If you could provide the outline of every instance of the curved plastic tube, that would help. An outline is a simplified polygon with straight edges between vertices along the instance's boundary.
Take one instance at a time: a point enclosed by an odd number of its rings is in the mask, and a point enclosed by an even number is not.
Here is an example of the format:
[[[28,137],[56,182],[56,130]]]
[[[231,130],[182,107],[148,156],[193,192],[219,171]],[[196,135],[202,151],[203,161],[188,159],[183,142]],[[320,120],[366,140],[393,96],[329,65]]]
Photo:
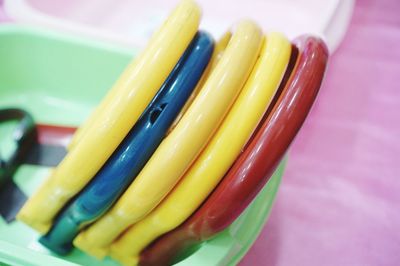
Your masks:
[[[325,44],[318,38],[304,36],[295,40],[299,53],[294,69],[275,105],[244,151],[218,186],[202,206],[181,226],[159,238],[141,253],[139,265],[170,265],[179,253],[210,238],[230,225],[251,202],[266,183],[284,155],[303,123],[315,99],[322,81],[328,58],[328,52]]]
[[[95,177],[62,212],[57,218],[51,229],[40,241],[45,246],[60,254],[67,254],[71,249],[73,240],[83,226],[93,222],[106,212],[138,174],[163,139],[168,129],[187,100],[201,77],[209,61],[213,51],[213,38],[205,32],[199,32],[166,81],[126,138]]]
[[[245,83],[257,59],[262,43],[262,33],[258,26],[249,21],[243,21],[238,26],[229,43],[223,56],[200,92],[175,128],[163,141],[135,180],[110,211],[90,227],[78,235],[74,242],[74,245],[91,255],[101,258],[108,254],[110,244],[125,230],[131,225],[137,222],[154,209],[175,185],[199,154],[220,124]]]
[[[56,215],[66,203],[82,189],[95,175],[105,163],[132,128],[175,66],[196,33],[199,24],[200,16],[199,7],[193,2],[188,0],[182,2],[170,16],[159,31],[151,40],[148,46],[128,67],[102,102],[96,112],[96,119],[87,123],[91,125],[83,135],[77,146],[72,149],[48,179],[28,201],[18,215],[18,219],[40,232],[45,233],[49,230]]]
[[[210,75],[215,68],[222,56],[229,41],[231,37],[231,32],[226,32],[215,45],[212,57],[208,65],[196,87],[183,107],[177,117],[168,131],[168,133],[172,131],[176,126],[179,122],[203,87],[205,83],[208,79]]]
[[[183,22],[184,16],[194,16],[188,20],[189,25],[194,22],[190,20],[194,18],[198,20],[200,19],[200,9],[197,7],[195,2],[191,0],[183,0],[181,3],[164,23],[160,29],[153,35],[143,53],[146,53],[153,49],[153,54],[158,52],[152,47],[160,44],[170,48],[171,52],[175,49],[174,42],[179,42],[183,40],[172,38],[173,34],[172,27],[175,26],[175,30],[180,28]],[[83,138],[88,132],[95,130],[99,123],[101,116],[101,112],[107,108],[106,106],[116,98],[120,92],[122,86],[114,86],[102,101],[95,109],[84,124],[78,128],[68,147],[68,150],[72,150]],[[130,67],[124,72],[133,72]],[[124,77],[122,75],[119,81],[123,82]],[[128,73],[124,74],[128,79],[130,78]],[[138,59],[137,59],[132,63],[135,64]],[[152,78],[159,78],[156,76],[152,76]],[[148,63],[144,61],[141,63],[136,64]],[[156,47],[156,49],[160,49],[162,47]],[[162,81],[165,81],[166,75]],[[197,29],[199,20],[197,23]],[[195,32],[192,32],[193,36]],[[185,31],[184,26],[183,29]]]
[[[6,109],[0,109],[0,124],[3,122],[7,122],[17,120],[18,124],[16,128],[13,133],[13,139],[16,147],[12,154],[6,159],[2,158],[0,153],[0,188],[6,182],[12,178],[22,161],[26,154],[33,145],[36,140],[37,136],[37,130],[33,118],[30,114],[25,111],[21,109],[11,108]]]
[[[207,146],[179,183],[174,189],[154,211],[127,231],[112,245],[111,256],[124,265],[137,265],[140,251],[159,236],[175,228],[185,221],[200,205],[219,182],[232,165],[258,124],[275,94],[279,86],[288,64],[291,52],[291,44],[283,35],[276,33],[271,33],[267,38],[255,67],[240,94],[220,127]]]

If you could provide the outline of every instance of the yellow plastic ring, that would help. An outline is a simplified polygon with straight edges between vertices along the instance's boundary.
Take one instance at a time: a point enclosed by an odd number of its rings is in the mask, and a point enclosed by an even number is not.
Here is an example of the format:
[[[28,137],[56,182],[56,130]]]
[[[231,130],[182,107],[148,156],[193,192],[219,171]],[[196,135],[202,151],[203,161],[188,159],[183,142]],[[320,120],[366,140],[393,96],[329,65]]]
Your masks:
[[[72,149],[48,179],[28,201],[18,215],[18,219],[42,233],[46,233],[49,229],[55,216],[65,204],[89,182],[111,155],[136,122],[176,64],[196,33],[199,25],[201,12],[197,4],[190,0],[185,0],[173,12],[158,32],[152,38],[148,46],[128,67],[102,102],[96,112],[96,118],[87,123],[88,127],[82,130],[79,144]]]
[[[76,238],[74,242],[75,246],[96,257],[101,258],[108,254],[110,245],[124,230],[144,217],[155,208],[180,179],[205,146],[218,127],[242,88],[256,62],[262,43],[262,33],[258,26],[249,21],[243,21],[237,27],[229,43],[223,56],[197,96],[173,131],[165,138],[141,172],[115,205],[109,212]]]
[[[219,182],[234,162],[264,114],[279,86],[288,64],[291,52],[290,42],[282,35],[278,33],[271,33],[266,40],[259,59],[244,88],[227,116],[215,135],[202,153],[172,192],[164,199],[162,203],[145,218],[133,226],[120,237],[111,247],[111,256],[119,261],[124,265],[135,265],[138,261],[139,252],[159,236],[175,228],[185,221],[200,205]]]
[[[189,29],[189,32],[198,27],[200,16],[200,9],[190,0],[182,1],[182,3],[171,14],[157,32],[153,35],[142,54],[141,63],[139,57],[134,60],[126,69],[117,82],[121,84],[126,84],[131,77],[137,70],[135,65],[147,64],[148,61],[158,60],[162,59],[160,57],[151,59],[152,56],[157,55],[157,50],[165,49],[166,47],[170,47],[177,41],[182,41],[186,42],[188,40],[174,39],[172,37],[174,33],[171,30],[174,26],[179,29],[184,16],[193,12],[192,17],[193,21],[189,21],[189,26],[195,26]],[[82,139],[85,134],[94,131],[100,122],[96,122],[101,119],[101,112],[108,112],[107,107],[126,88],[115,83],[115,86],[110,90],[102,101],[91,114],[85,123],[78,128],[68,146],[68,150],[72,150]],[[161,75],[160,78],[163,78],[162,83],[167,78]],[[158,79],[159,77],[150,76],[153,78]],[[183,54],[178,49],[178,53]],[[184,31],[188,29],[181,29]],[[191,32],[193,36],[195,35]]]
[[[204,86],[205,83],[208,79],[210,75],[215,68],[222,56],[231,37],[231,32],[226,32],[216,44],[211,58],[209,63],[203,74],[196,87],[183,107],[175,120],[172,124],[168,131],[168,134],[174,129],[194,100],[200,91]]]

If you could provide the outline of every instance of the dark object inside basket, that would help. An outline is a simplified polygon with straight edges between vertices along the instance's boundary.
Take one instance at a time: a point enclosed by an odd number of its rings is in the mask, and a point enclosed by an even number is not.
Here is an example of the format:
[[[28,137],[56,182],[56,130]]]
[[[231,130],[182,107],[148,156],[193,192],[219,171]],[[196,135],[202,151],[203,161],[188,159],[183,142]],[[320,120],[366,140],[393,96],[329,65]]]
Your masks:
[[[27,112],[21,109],[14,108],[0,109],[0,128],[3,123],[12,122],[18,122],[12,134],[12,140],[15,144],[10,156],[6,159],[0,155],[0,215],[8,224],[15,219],[16,215],[27,199],[27,197],[23,192],[16,184],[13,179],[19,167],[24,164],[37,165],[47,167],[54,167],[63,159],[66,153],[66,145],[75,130],[74,128],[43,125],[36,125],[32,116]]]

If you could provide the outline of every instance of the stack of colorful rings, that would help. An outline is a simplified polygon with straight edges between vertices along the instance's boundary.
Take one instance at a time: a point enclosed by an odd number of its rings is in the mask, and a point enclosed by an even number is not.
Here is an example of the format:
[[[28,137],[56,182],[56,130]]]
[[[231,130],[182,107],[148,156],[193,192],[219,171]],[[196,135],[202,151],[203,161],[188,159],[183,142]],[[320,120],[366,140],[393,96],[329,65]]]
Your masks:
[[[110,256],[124,265],[168,265],[174,262],[179,254],[213,237],[226,228],[242,213],[268,181],[285,154],[304,121],[316,97],[323,79],[328,57],[327,48],[321,39],[311,36],[301,36],[290,43],[283,34],[271,32],[264,36],[261,29],[252,21],[241,21],[215,44],[211,35],[198,29],[201,11],[195,2],[184,0],[172,13],[139,56],[130,64],[84,125],[79,128],[69,146],[68,154],[39,189],[27,202],[18,214],[18,219],[43,234],[39,242],[58,254],[68,254],[74,246],[99,259]]]

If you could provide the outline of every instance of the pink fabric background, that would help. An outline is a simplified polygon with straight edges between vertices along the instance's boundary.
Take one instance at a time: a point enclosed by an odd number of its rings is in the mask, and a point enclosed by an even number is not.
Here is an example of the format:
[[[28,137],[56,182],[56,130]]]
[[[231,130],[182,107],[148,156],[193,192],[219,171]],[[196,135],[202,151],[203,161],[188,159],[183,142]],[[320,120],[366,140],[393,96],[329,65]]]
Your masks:
[[[342,45],[331,59],[324,85],[314,108],[296,141],[291,149],[287,168],[277,200],[268,222],[255,244],[239,265],[277,265],[281,266],[304,265],[400,265],[400,68],[400,1],[396,0],[375,1],[371,0],[359,0],[348,32]]]
[[[400,173],[400,141],[396,138],[400,137],[400,74],[400,0],[359,0],[356,5],[355,12],[350,28],[342,45],[331,59],[325,82],[315,106],[302,130],[291,149],[288,165],[276,203],[268,222],[255,244],[240,264],[241,266],[254,265],[292,266],[299,265],[400,265]],[[6,18],[0,8],[0,22]]]

